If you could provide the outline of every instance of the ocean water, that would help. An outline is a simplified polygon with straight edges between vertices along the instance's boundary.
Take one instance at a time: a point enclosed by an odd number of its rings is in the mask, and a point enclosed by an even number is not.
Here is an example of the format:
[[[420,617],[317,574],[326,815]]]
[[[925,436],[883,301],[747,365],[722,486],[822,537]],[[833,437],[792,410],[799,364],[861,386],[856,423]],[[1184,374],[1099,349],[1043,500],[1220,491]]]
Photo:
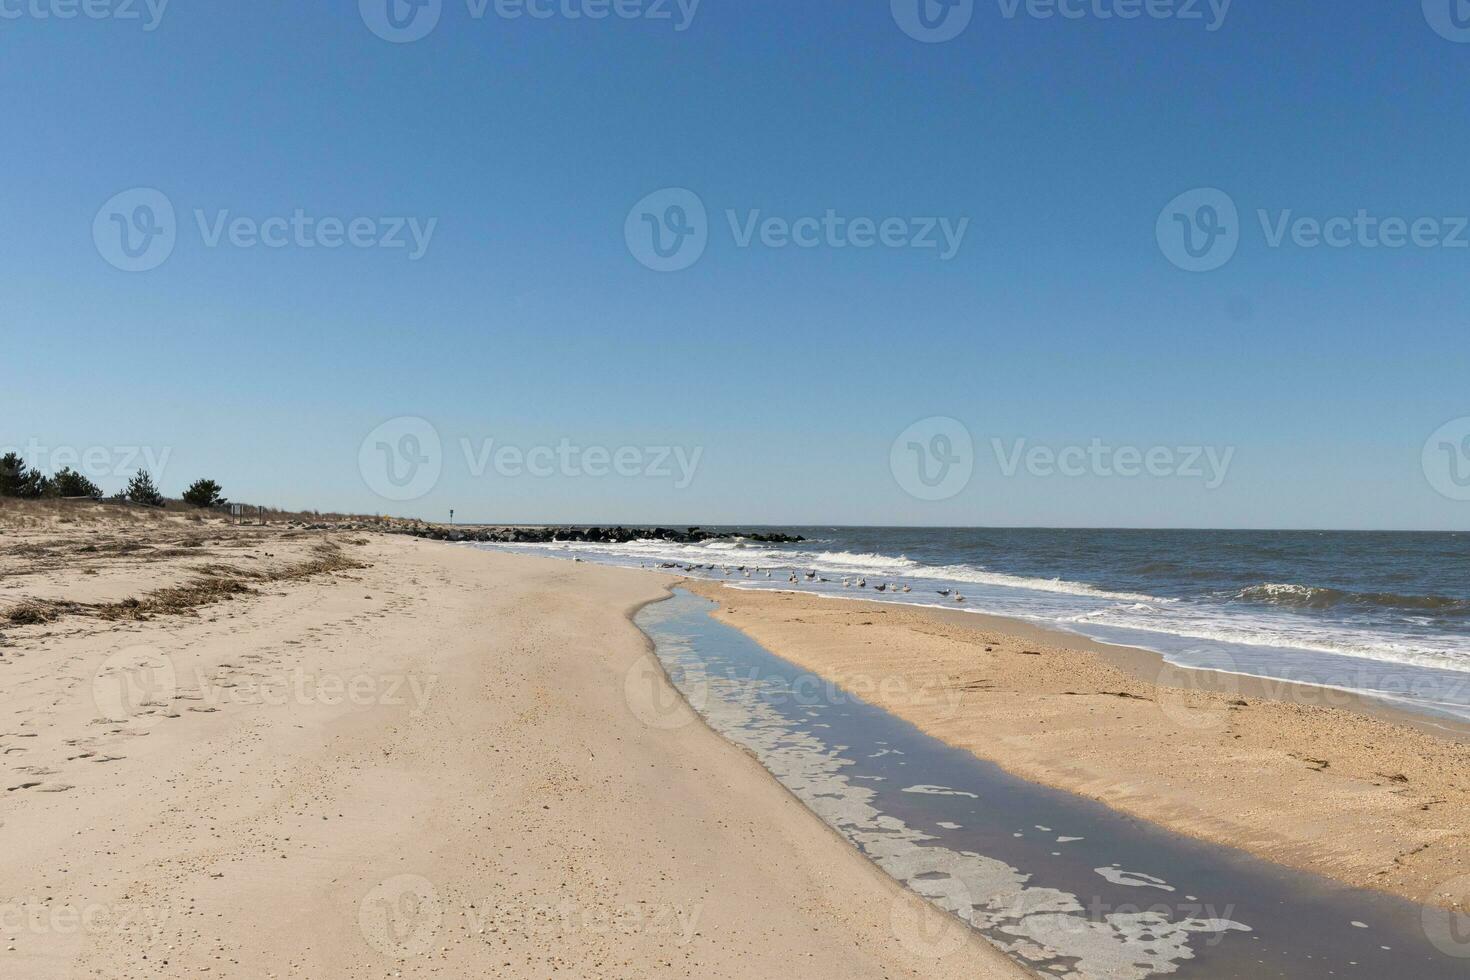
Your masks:
[[[940,606],[1013,617],[1107,641],[1152,649],[1173,664],[1317,685],[1369,695],[1431,715],[1470,720],[1470,533],[1031,529],[778,527],[744,529],[799,534],[808,541],[776,546],[739,539],[684,545],[656,540],[610,545],[567,542],[547,545],[481,546],[545,553],[633,567],[662,567],[750,588],[790,588],[830,596]]]

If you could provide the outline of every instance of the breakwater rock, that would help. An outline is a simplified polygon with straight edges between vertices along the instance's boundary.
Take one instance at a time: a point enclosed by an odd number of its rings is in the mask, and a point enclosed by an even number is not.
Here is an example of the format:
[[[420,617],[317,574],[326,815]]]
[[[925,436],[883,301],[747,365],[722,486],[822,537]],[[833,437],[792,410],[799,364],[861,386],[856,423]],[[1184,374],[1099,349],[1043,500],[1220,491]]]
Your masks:
[[[423,524],[397,528],[399,533],[436,540],[497,543],[530,543],[583,542],[617,544],[641,540],[661,540],[679,543],[697,543],[713,540],[744,540],[760,543],[798,543],[805,538],[776,532],[725,530],[708,530],[698,527],[680,529],[659,527],[541,526],[454,526]]]

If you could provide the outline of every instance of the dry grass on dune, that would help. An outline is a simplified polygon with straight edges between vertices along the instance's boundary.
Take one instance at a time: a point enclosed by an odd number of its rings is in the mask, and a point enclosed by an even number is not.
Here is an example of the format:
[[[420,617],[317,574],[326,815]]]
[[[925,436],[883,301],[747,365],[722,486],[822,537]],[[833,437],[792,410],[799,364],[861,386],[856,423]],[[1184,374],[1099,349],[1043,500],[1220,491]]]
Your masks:
[[[156,590],[138,598],[130,598],[96,607],[96,615],[105,620],[114,621],[124,620],[141,621],[150,619],[156,615],[176,615],[190,612],[198,607],[233,598],[238,595],[255,591],[236,578],[219,578],[205,576],[184,585]]]
[[[221,513],[184,506],[149,508],[108,501],[0,499],[0,585],[8,585],[10,603],[0,602],[0,627],[44,626],[66,615],[89,616],[111,621],[139,621],[158,616],[185,615],[200,607],[252,594],[264,583],[296,581],[323,574],[365,567],[342,551],[337,541],[316,532],[337,529],[308,515],[275,514],[274,523],[237,522]],[[138,594],[122,598],[63,583],[80,583],[76,577],[109,577],[112,582],[142,585]],[[346,526],[362,531],[364,519],[357,519]],[[365,538],[355,537],[350,543],[365,544]]]
[[[33,601],[26,601],[15,606],[6,611],[3,616],[4,620],[12,625],[41,625],[55,620],[59,616],[49,605]]]
[[[158,519],[162,515],[158,511],[109,502],[74,500],[24,500],[0,497],[0,530],[37,530],[59,525],[94,525],[112,522],[146,522],[150,518]]]
[[[93,525],[117,523],[132,527],[205,525],[216,522],[234,522],[225,512],[201,509],[177,500],[169,500],[163,508],[146,507],[112,500],[62,499],[25,500],[0,496],[0,529],[39,529],[60,525]],[[334,524],[351,523],[391,525],[395,520],[376,516],[314,511],[296,511],[282,508],[247,505],[246,513],[240,520],[241,526],[258,525],[263,519],[266,525],[279,525],[292,522]]]
[[[205,573],[182,585],[155,590],[139,597],[95,607],[95,614],[106,620],[145,620],[153,616],[186,614],[199,607],[256,592],[249,583],[262,583],[294,581],[325,573],[364,568],[364,564],[348,557],[335,544],[325,543],[316,548],[312,558],[267,572],[254,572],[223,565],[210,565],[196,570]]]

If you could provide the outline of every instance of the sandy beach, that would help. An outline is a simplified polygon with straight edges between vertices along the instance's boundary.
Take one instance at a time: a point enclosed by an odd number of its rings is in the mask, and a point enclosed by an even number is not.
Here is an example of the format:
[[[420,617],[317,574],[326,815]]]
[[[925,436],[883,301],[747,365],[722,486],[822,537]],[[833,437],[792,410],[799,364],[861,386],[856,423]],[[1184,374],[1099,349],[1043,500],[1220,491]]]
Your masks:
[[[1020,972],[979,939],[946,946],[942,959],[905,932],[923,928],[928,909],[842,842],[751,759],[700,724],[660,724],[683,705],[664,681],[629,613],[666,593],[666,576],[483,552],[352,530],[259,527],[100,507],[14,507],[4,512],[0,623],[0,829],[7,843],[0,874],[0,975],[31,978],[510,976],[1010,977]]]
[[[1148,651],[1115,647],[1013,621],[960,612],[769,591],[737,590],[701,580],[689,588],[722,604],[716,618],[739,628],[775,654],[900,716],[925,732],[1001,766],[1021,778],[1082,795],[1179,833],[1236,848],[1287,866],[1424,903],[1456,907],[1465,895],[1450,886],[1470,870],[1470,735],[1463,727],[1409,715],[1336,691],[1170,667]]]

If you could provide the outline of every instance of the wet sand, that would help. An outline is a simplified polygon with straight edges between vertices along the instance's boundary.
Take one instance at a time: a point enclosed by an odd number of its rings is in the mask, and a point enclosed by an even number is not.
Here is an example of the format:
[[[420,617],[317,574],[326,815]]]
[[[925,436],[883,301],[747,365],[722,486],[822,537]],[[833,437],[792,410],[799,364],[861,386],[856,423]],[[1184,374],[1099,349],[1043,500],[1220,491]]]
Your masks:
[[[1336,691],[1170,667],[1150,652],[1118,648],[1008,620],[954,611],[822,598],[790,592],[741,590],[692,580],[687,587],[722,604],[717,618],[744,631],[768,650],[1018,777],[1083,796],[1201,841],[1233,847],[1283,865],[1407,900],[1470,910],[1470,733],[1450,723],[1410,716]]]
[[[582,976],[1012,977],[1017,969],[977,937],[935,960],[894,940],[893,916],[923,917],[924,903],[877,870],[774,781],[753,758],[699,724],[666,724],[680,705],[629,616],[645,602],[666,595],[666,577],[477,551],[374,534],[264,530],[102,513],[26,516],[0,527],[0,612],[6,615],[0,652],[0,975],[34,978]],[[203,567],[227,565],[246,576],[244,592],[198,585]],[[329,545],[351,563],[303,571]],[[9,611],[33,602],[46,613],[11,624]],[[108,620],[98,610],[117,607],[135,614]]]

